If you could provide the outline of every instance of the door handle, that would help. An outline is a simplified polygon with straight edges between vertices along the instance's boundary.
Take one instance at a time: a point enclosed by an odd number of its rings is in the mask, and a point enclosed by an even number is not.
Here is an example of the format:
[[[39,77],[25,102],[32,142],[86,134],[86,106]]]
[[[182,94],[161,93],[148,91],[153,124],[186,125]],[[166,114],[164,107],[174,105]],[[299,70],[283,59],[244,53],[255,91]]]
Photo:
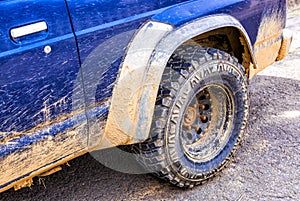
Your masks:
[[[25,25],[20,27],[14,28],[11,29],[10,32],[11,37],[14,39],[29,35],[40,32],[45,31],[48,29],[47,25],[45,21],[40,21],[42,22],[38,22],[31,24]]]

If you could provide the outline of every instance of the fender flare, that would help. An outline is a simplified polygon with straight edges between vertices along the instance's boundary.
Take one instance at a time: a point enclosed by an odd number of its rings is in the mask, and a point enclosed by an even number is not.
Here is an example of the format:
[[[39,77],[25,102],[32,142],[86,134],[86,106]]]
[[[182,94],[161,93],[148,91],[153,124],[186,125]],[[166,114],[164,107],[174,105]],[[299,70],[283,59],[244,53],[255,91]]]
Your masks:
[[[184,42],[194,37],[215,29],[226,27],[233,27],[238,29],[244,37],[251,55],[253,64],[256,65],[256,60],[253,53],[253,48],[251,44],[250,39],[242,25],[236,19],[229,15],[219,14],[212,15],[195,20],[185,24],[175,29],[171,25],[159,22],[149,21],[142,26],[136,33],[128,47],[126,55],[121,66],[118,78],[113,91],[107,122],[105,128],[103,137],[101,141],[101,147],[108,147],[135,143],[143,141],[147,139],[150,130],[155,103],[158,89],[164,69],[172,53]]]

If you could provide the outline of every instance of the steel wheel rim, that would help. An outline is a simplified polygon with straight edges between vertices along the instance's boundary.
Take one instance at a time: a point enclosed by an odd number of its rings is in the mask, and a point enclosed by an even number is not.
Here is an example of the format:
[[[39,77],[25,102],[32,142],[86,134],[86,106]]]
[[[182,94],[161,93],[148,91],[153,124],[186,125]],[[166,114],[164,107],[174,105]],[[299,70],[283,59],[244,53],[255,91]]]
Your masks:
[[[185,109],[181,125],[180,134],[181,144],[185,156],[189,159],[195,162],[200,163],[211,161],[214,158],[219,155],[229,141],[233,125],[234,113],[234,103],[233,94],[229,88],[221,83],[213,83],[215,84],[210,84],[200,89],[195,93]]]

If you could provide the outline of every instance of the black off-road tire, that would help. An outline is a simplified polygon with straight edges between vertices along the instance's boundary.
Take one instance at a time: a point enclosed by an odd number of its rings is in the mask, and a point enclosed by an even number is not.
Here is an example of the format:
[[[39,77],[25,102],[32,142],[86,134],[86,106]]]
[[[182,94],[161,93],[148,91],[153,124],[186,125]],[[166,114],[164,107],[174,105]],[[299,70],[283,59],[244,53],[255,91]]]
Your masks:
[[[160,178],[164,179],[177,186],[182,187],[192,187],[213,176],[217,173],[227,164],[231,157],[245,130],[249,107],[248,85],[244,67],[238,63],[238,60],[227,53],[211,48],[192,45],[181,45],[174,53],[169,60],[163,74],[158,93],[155,108],[149,140],[138,145],[138,160],[151,172]]]

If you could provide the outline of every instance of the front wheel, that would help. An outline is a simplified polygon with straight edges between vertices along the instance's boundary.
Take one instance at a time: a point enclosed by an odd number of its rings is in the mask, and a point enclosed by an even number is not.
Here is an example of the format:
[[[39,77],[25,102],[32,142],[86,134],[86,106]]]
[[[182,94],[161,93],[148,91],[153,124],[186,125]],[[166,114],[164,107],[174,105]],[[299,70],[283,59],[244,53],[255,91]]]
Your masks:
[[[239,141],[245,129],[249,107],[247,84],[247,80],[243,66],[239,64],[235,58],[224,52],[215,49],[192,45],[181,45],[174,53],[169,60],[162,77],[158,93],[149,140],[139,145],[139,153],[138,158],[149,171],[154,172],[157,176],[166,180],[180,187],[192,187],[213,176],[223,168],[229,160]]]

